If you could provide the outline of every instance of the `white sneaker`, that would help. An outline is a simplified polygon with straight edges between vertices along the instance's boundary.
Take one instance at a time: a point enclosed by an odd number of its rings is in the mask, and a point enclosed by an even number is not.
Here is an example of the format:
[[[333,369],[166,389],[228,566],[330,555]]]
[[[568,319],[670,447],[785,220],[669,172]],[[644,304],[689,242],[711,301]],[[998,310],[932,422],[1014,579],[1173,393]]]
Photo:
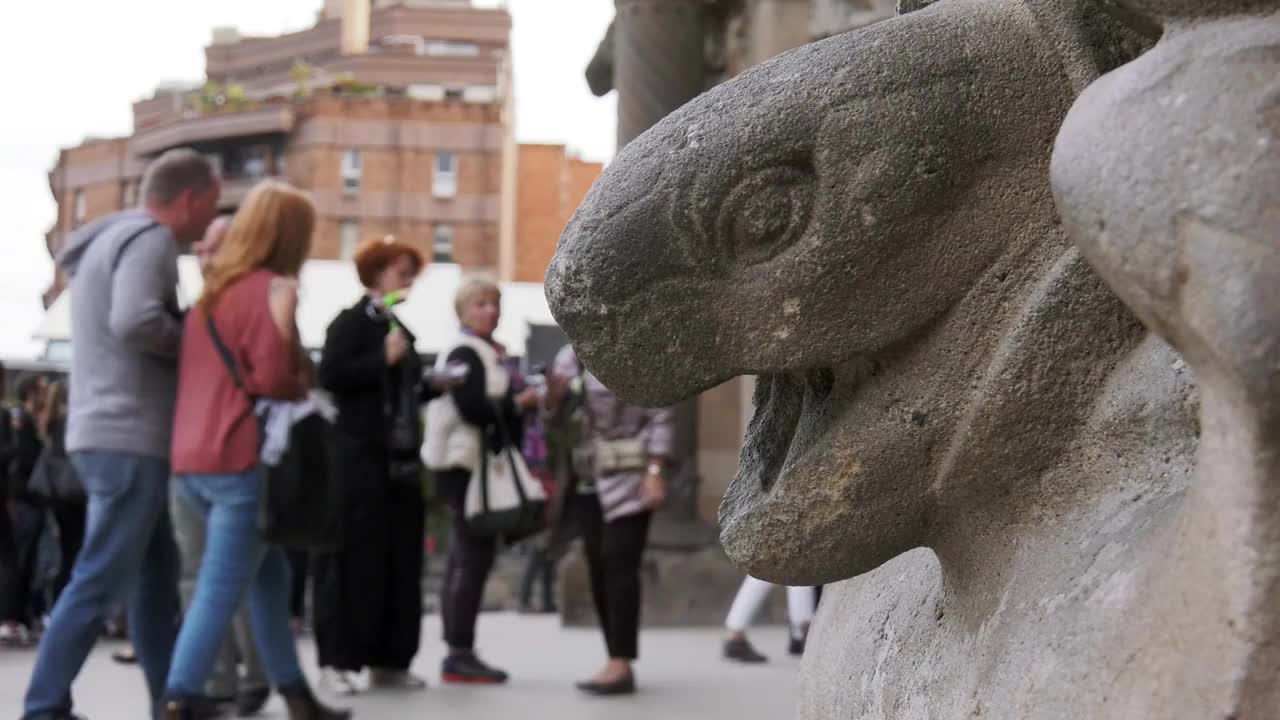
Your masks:
[[[341,696],[353,696],[362,693],[362,688],[356,673],[328,668],[322,668],[322,683],[329,692]]]
[[[17,624],[6,624],[0,627],[0,646],[25,648],[34,644],[32,636],[29,630],[24,626]]]

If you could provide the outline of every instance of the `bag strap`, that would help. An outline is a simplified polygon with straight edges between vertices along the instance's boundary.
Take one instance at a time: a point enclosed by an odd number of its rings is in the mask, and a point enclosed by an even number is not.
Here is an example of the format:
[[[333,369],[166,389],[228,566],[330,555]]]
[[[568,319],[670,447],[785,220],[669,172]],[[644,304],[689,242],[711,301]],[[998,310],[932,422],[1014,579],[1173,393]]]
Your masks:
[[[112,274],[116,271],[123,258],[123,256],[133,242],[142,235],[160,226],[160,222],[152,221],[125,238],[117,249],[110,266]]]
[[[506,459],[511,467],[514,484],[522,507],[528,503],[528,498],[520,479],[516,463],[515,454],[521,452],[515,445],[507,427],[505,414],[500,404],[492,403],[497,417],[497,426],[501,447],[498,452],[506,454]],[[486,433],[482,433],[482,458],[484,465],[482,480],[485,484],[483,490],[483,506],[488,510],[488,476],[487,472],[489,455],[487,448],[487,442]]]
[[[580,402],[588,421],[589,436],[593,436],[602,431],[592,407],[588,385],[588,371],[581,359],[577,357],[575,351],[575,359],[577,363],[579,384],[581,388],[581,395]],[[612,411],[609,425],[602,430],[606,431],[615,428],[620,420],[625,409],[625,405],[616,395],[611,397],[612,403]]]
[[[247,390],[237,367],[233,354],[222,338],[217,329],[216,324],[208,308],[202,308],[210,337],[218,354],[229,372],[237,388],[247,393]]]

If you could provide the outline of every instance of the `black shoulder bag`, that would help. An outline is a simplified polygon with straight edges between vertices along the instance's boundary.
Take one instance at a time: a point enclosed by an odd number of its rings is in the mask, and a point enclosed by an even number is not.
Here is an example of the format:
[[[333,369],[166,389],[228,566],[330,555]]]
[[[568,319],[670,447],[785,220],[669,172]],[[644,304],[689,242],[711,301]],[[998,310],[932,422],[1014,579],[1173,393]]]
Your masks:
[[[264,465],[263,487],[258,519],[258,529],[266,542],[293,548],[322,551],[335,549],[340,541],[344,498],[340,475],[331,471],[328,455],[332,425],[317,411],[291,425],[287,450],[276,465]],[[254,401],[243,382],[232,353],[219,334],[211,314],[205,311],[209,335],[237,387]]]

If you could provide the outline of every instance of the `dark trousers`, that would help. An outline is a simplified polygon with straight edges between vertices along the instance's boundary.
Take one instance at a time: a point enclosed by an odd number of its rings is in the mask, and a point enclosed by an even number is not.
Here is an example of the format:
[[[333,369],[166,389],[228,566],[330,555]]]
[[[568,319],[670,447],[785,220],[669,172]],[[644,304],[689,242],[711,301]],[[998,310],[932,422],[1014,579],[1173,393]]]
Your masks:
[[[575,520],[582,534],[594,601],[610,659],[637,659],[642,584],[640,575],[642,558],[647,542],[651,514],[646,512],[605,522],[598,498],[593,494],[578,494],[569,499]]]
[[[0,573],[7,573],[16,562],[17,556],[13,524],[13,520],[7,509],[4,493],[3,477],[0,477]],[[4,418],[0,417],[0,423]]]
[[[290,615],[292,619],[299,620],[306,618],[306,595],[307,587],[310,576],[310,556],[306,550],[286,550],[291,572]]]
[[[12,524],[13,561],[0,568],[0,622],[10,622],[29,626],[39,606],[35,591],[37,566],[40,538],[43,531],[45,514],[40,508],[23,500],[14,500],[9,502],[7,510]]]
[[[520,602],[523,609],[531,608],[535,584],[541,581],[542,585],[541,599],[543,611],[548,611],[555,606],[554,595],[555,573],[556,568],[551,553],[548,548],[540,544],[531,545],[525,570],[522,579],[520,591]]]
[[[484,588],[493,566],[497,547],[497,538],[493,536],[477,536],[470,530],[465,515],[465,499],[470,473],[465,470],[448,470],[436,474],[437,491],[448,504],[452,523],[449,554],[441,599],[441,610],[445,641],[452,650],[473,650],[475,642],[476,625],[483,598]]]
[[[87,501],[57,501],[52,504],[52,512],[58,527],[61,556],[61,564],[53,587],[50,602],[51,607],[68,583],[77,557],[84,541],[86,527]]]
[[[314,627],[320,666],[355,672],[366,667],[407,671],[419,648],[422,609],[421,578],[424,559],[425,507],[420,486],[414,483],[391,481],[385,475],[373,473],[353,480],[344,522],[342,547],[334,552],[315,554],[312,565]]]

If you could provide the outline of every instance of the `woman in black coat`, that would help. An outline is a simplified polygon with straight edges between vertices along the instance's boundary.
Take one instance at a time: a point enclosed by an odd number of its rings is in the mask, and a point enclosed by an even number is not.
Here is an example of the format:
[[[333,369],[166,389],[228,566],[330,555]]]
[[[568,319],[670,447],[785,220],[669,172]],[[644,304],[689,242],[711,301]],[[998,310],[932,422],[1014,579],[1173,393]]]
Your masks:
[[[337,317],[329,327],[318,372],[320,385],[333,394],[340,413],[331,463],[347,485],[342,541],[338,549],[314,558],[314,621],[319,661],[330,689],[343,695],[360,692],[354,675],[369,667],[371,687],[421,689],[427,683],[408,671],[419,647],[425,511],[420,454],[422,440],[421,405],[444,389],[425,379],[421,360],[413,350],[415,338],[396,318],[391,308],[410,288],[426,261],[413,245],[390,238],[363,243],[354,257],[358,273],[369,294]]]

